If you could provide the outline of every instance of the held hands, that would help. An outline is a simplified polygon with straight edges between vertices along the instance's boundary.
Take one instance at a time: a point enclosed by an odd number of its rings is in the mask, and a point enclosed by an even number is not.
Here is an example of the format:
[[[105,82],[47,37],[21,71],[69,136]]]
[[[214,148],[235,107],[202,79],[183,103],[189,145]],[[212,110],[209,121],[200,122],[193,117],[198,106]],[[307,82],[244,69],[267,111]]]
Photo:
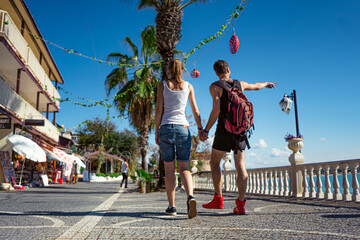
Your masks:
[[[207,132],[202,129],[198,129],[198,133],[199,139],[203,142],[207,140],[208,138],[208,132]]]
[[[267,83],[266,88],[271,88],[269,89],[274,88],[275,90],[275,85],[279,82],[272,82],[270,83],[271,82]]]

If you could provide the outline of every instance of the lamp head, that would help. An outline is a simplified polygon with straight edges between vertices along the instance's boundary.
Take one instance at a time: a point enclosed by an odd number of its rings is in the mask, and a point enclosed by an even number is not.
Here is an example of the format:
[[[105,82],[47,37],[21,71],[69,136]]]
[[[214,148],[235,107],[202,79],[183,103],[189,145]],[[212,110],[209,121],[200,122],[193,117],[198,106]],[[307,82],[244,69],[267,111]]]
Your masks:
[[[285,94],[283,98],[279,103],[280,107],[284,113],[285,112],[286,114],[290,114],[288,113],[290,112],[293,101]]]

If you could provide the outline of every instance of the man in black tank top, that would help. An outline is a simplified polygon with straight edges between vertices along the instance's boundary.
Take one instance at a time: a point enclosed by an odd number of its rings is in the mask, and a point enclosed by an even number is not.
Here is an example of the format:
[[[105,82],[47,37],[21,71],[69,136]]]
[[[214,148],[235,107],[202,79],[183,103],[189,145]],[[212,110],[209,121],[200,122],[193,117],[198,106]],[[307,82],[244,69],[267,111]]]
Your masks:
[[[237,173],[237,177],[238,197],[235,201],[236,205],[233,211],[234,214],[245,214],[245,195],[248,175],[245,168],[244,157],[244,153],[247,141],[246,136],[239,135],[235,135],[227,131],[223,120],[227,111],[228,97],[223,88],[214,83],[209,87],[213,100],[213,107],[207,124],[203,132],[200,137],[200,140],[205,141],[208,137],[208,132],[218,119],[218,122],[213,143],[210,163],[214,188],[215,192],[214,197],[212,201],[203,205],[204,208],[217,209],[223,209],[224,207],[222,192],[222,179],[221,175],[220,162],[225,152],[229,152],[234,149],[234,160]],[[266,82],[251,84],[242,81],[240,82],[229,78],[231,73],[228,63],[222,60],[218,60],[213,67],[220,80],[220,85],[226,84],[230,87],[234,87],[235,83],[241,91],[250,90],[259,90],[265,88],[275,88],[276,81],[272,83]]]

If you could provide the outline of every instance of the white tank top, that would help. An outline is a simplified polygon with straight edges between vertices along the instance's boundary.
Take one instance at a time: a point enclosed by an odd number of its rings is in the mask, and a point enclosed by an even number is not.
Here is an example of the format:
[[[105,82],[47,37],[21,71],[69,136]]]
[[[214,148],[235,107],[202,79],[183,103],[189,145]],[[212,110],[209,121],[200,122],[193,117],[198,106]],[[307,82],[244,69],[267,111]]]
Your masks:
[[[163,96],[164,98],[164,112],[162,118],[161,125],[170,124],[177,124],[189,126],[189,124],[186,118],[185,111],[188,99],[189,93],[189,83],[185,81],[184,87],[183,90],[177,91],[173,91],[169,89],[165,81],[163,82],[164,86]]]

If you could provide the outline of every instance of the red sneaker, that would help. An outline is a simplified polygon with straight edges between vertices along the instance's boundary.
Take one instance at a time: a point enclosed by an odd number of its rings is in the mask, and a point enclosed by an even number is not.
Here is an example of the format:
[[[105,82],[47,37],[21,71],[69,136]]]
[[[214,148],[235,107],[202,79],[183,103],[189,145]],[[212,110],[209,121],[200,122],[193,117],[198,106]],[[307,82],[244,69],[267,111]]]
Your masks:
[[[216,194],[214,194],[214,197],[212,201],[208,203],[202,204],[203,208],[214,209],[224,209],[223,196],[221,196],[221,197]]]
[[[245,201],[241,201],[237,199],[236,198],[235,204],[236,202],[236,206],[233,210],[234,215],[235,214],[244,215],[245,213],[245,208],[244,208],[246,201],[246,199],[243,200]]]

